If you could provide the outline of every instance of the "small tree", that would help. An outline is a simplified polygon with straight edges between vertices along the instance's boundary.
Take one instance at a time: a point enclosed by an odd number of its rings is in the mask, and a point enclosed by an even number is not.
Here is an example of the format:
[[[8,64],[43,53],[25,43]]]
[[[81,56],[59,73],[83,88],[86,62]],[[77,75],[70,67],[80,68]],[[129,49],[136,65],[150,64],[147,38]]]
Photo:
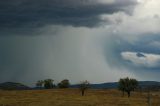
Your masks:
[[[42,88],[44,83],[44,81],[42,80],[38,80],[36,84],[36,85],[38,88]]]
[[[79,83],[79,88],[81,92],[82,96],[84,96],[85,91],[90,87],[90,83],[86,80],[87,81],[81,81],[80,85]]]
[[[45,80],[44,81],[44,88],[49,89],[53,88],[54,86],[53,81],[55,81],[51,79],[47,79]]]
[[[62,80],[59,84],[58,82],[58,87],[61,88],[69,88],[70,84],[68,79],[66,79]]]
[[[131,91],[132,91],[136,90],[134,89],[138,87],[138,81],[135,79],[129,79],[128,77],[126,78],[120,79],[118,83],[119,84],[118,89],[119,87],[119,91],[120,89],[123,93],[124,95],[124,92],[127,92],[129,98],[130,96]]]

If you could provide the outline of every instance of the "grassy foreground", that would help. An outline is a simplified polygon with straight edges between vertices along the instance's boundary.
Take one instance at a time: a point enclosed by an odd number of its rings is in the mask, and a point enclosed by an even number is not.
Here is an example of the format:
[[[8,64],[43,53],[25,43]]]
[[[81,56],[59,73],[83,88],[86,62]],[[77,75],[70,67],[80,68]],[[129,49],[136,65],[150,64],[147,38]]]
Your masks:
[[[14,91],[0,91],[0,106],[148,106],[147,103],[147,94],[145,93],[135,92],[137,93],[132,93],[130,98],[126,97],[128,96],[126,94],[125,97],[122,97],[122,93],[116,90],[89,90],[87,91],[85,96],[82,97],[79,90],[77,89],[57,89],[53,90],[34,90]],[[160,106],[160,92],[153,92],[151,98],[151,106]]]

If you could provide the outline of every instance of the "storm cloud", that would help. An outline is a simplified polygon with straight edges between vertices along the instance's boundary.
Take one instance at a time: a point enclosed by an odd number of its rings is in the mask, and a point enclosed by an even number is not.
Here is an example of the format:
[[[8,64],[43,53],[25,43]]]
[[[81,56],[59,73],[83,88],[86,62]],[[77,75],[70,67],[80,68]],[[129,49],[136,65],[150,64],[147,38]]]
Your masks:
[[[24,28],[26,29],[24,30],[42,27],[48,25],[65,25],[78,26],[93,27],[99,25],[99,24],[102,20],[99,16],[102,14],[111,14],[115,12],[122,11],[127,12],[125,13],[131,14],[134,7],[137,3],[135,0],[84,0],[33,0],[3,0],[0,4],[0,23],[1,33],[4,29],[6,31],[10,29],[12,29],[17,30],[12,32],[20,31]]]
[[[39,79],[52,78],[57,81],[59,81],[65,78],[71,80],[71,83],[77,83],[82,80],[88,80],[92,83],[97,83],[113,81],[117,81],[119,78],[128,76],[136,78],[139,80],[155,80],[159,81],[160,67],[159,68],[160,42],[160,16],[159,9],[160,2],[155,0],[44,0],[33,0],[35,1],[27,0],[6,0],[0,2],[0,71],[1,75],[0,80],[1,82],[8,81],[25,82],[24,83],[32,85]]]

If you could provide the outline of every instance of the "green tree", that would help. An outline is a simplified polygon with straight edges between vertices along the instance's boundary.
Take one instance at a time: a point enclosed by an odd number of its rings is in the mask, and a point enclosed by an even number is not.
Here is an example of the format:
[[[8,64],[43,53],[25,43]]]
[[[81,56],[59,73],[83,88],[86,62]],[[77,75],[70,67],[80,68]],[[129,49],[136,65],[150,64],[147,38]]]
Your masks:
[[[127,78],[120,79],[118,83],[118,87],[120,91],[121,90],[123,93],[124,96],[124,92],[127,92],[129,98],[132,90],[133,92],[138,86],[138,81],[135,79],[131,79],[127,77]]]
[[[54,86],[53,81],[55,81],[51,79],[47,79],[45,80],[44,81],[44,88],[49,89],[53,88]]]
[[[90,83],[86,80],[87,81],[81,81],[80,85],[79,83],[79,88],[81,92],[82,96],[84,96],[85,91],[90,87]]]
[[[36,82],[36,86],[40,88],[42,88],[44,83],[44,81],[43,80],[39,80]]]
[[[58,82],[58,87],[61,88],[69,88],[70,84],[70,83],[68,79],[66,79],[62,80],[59,84]]]

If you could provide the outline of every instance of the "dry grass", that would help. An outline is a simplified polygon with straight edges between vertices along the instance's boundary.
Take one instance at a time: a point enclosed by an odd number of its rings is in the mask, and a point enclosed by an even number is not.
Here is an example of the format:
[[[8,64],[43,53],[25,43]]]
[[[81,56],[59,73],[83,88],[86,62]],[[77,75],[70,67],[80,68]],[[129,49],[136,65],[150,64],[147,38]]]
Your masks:
[[[80,94],[80,91],[77,89],[56,89],[54,90],[36,90],[16,91],[0,91],[0,106],[147,106],[147,98],[146,100],[147,94],[143,93],[142,94],[138,92],[132,94],[130,98],[129,97],[128,99],[126,94],[125,97],[122,97],[122,93],[116,90],[89,90],[87,91],[85,96],[83,98]],[[160,92],[154,92],[152,96],[152,101],[151,99],[152,106],[160,106]]]

